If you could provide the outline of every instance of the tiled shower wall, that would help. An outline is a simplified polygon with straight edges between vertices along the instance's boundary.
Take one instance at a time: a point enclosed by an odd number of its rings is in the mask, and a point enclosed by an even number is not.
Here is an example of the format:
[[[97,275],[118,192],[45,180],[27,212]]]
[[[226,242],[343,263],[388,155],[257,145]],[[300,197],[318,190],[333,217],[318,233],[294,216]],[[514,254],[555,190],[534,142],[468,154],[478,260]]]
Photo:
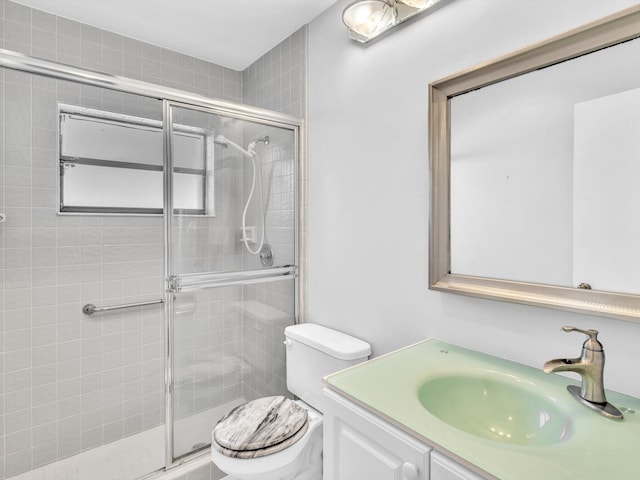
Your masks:
[[[301,118],[306,115],[306,62],[307,48],[306,44],[307,30],[305,26],[290,36],[259,59],[242,72],[242,87],[244,103],[285,113]]]
[[[243,377],[245,397],[249,399],[264,395],[276,395],[286,391],[286,374],[284,341],[284,328],[289,325],[294,313],[295,286],[290,281],[283,281],[243,287],[243,298],[247,307],[243,323],[243,359],[251,367]],[[307,32],[305,26],[286,39],[255,62],[243,72],[243,98],[245,103],[286,113],[303,119],[306,112],[306,44]],[[276,265],[294,264],[294,236],[296,193],[296,164],[292,145],[272,134],[273,141],[261,156],[265,181],[266,219],[266,240],[273,248]],[[245,264],[255,263],[257,259],[245,252]],[[254,137],[269,134],[268,130],[249,132]]]
[[[57,150],[55,105],[57,101],[152,117],[161,111],[156,101],[5,70],[1,72],[0,161],[0,209],[7,214],[7,221],[0,226],[1,281],[0,400],[0,478],[5,478],[163,423],[162,316],[160,307],[86,317],[79,311],[87,301],[101,306],[162,297],[162,218],[155,217],[56,216]],[[0,0],[0,46],[43,58],[187,90],[232,101],[242,100],[242,74],[190,57],[15,4],[7,0]],[[199,330],[187,330],[183,335],[200,336]]]

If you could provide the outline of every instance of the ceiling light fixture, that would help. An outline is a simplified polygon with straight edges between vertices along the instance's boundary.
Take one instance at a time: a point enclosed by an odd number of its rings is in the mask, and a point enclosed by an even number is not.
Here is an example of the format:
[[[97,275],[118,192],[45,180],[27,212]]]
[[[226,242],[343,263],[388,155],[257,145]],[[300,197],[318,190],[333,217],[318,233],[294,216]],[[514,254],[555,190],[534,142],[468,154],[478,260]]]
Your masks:
[[[345,7],[342,18],[349,31],[350,38],[361,43],[367,43],[394,28],[405,21],[427,10],[431,7],[440,2],[440,0],[359,0]]]
[[[383,0],[361,0],[347,6],[343,13],[343,21],[350,30],[363,37],[370,38],[378,35],[384,30],[392,25],[395,21],[397,14],[397,10],[396,5]]]

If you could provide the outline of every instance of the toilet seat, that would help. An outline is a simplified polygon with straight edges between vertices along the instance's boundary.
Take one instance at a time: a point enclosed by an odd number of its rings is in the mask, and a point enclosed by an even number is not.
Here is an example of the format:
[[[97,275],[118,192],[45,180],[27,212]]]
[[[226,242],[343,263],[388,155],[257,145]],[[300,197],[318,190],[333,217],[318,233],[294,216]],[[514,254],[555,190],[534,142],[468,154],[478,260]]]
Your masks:
[[[230,412],[217,423],[212,433],[212,447],[227,457],[247,459],[261,457],[279,452],[295,443],[303,437],[309,426],[308,411],[293,401],[283,396],[275,396],[261,398],[246,403],[237,407]]]
[[[300,440],[279,452],[261,457],[246,459],[235,458],[224,455],[216,448],[211,448],[211,459],[217,467],[228,475],[230,479],[257,480],[279,480],[292,478],[303,467],[306,457],[305,452],[311,449],[322,447],[322,429],[323,419],[322,414],[303,402],[299,400],[295,402],[308,411],[308,427],[306,432]],[[212,445],[216,444],[212,437]]]

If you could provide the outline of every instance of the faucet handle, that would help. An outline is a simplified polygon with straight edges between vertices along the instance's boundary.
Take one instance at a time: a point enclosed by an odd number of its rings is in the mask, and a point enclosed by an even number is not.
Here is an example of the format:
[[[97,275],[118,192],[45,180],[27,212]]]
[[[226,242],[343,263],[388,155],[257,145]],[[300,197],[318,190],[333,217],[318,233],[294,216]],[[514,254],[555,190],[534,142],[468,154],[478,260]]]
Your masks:
[[[566,332],[571,332],[576,331],[584,334],[590,337],[584,342],[583,347],[593,351],[603,351],[603,345],[599,342],[597,337],[599,333],[597,330],[591,329],[581,329],[576,327],[570,326],[563,326],[562,329]]]

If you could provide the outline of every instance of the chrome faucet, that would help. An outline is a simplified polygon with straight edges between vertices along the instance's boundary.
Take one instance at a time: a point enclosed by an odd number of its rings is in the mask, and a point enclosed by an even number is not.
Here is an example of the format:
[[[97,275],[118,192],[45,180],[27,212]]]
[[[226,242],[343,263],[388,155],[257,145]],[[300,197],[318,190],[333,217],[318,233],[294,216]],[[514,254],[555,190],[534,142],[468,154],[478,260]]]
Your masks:
[[[598,331],[592,329],[584,330],[569,326],[565,326],[561,328],[566,332],[576,331],[586,334],[589,338],[584,342],[580,358],[570,359],[556,359],[546,362],[543,369],[546,374],[563,371],[575,372],[581,375],[582,383],[580,388],[574,385],[567,386],[568,391],[581,403],[609,418],[621,420],[624,416],[617,408],[607,402],[604,390],[603,375],[604,371],[605,357],[603,346],[597,339]]]

